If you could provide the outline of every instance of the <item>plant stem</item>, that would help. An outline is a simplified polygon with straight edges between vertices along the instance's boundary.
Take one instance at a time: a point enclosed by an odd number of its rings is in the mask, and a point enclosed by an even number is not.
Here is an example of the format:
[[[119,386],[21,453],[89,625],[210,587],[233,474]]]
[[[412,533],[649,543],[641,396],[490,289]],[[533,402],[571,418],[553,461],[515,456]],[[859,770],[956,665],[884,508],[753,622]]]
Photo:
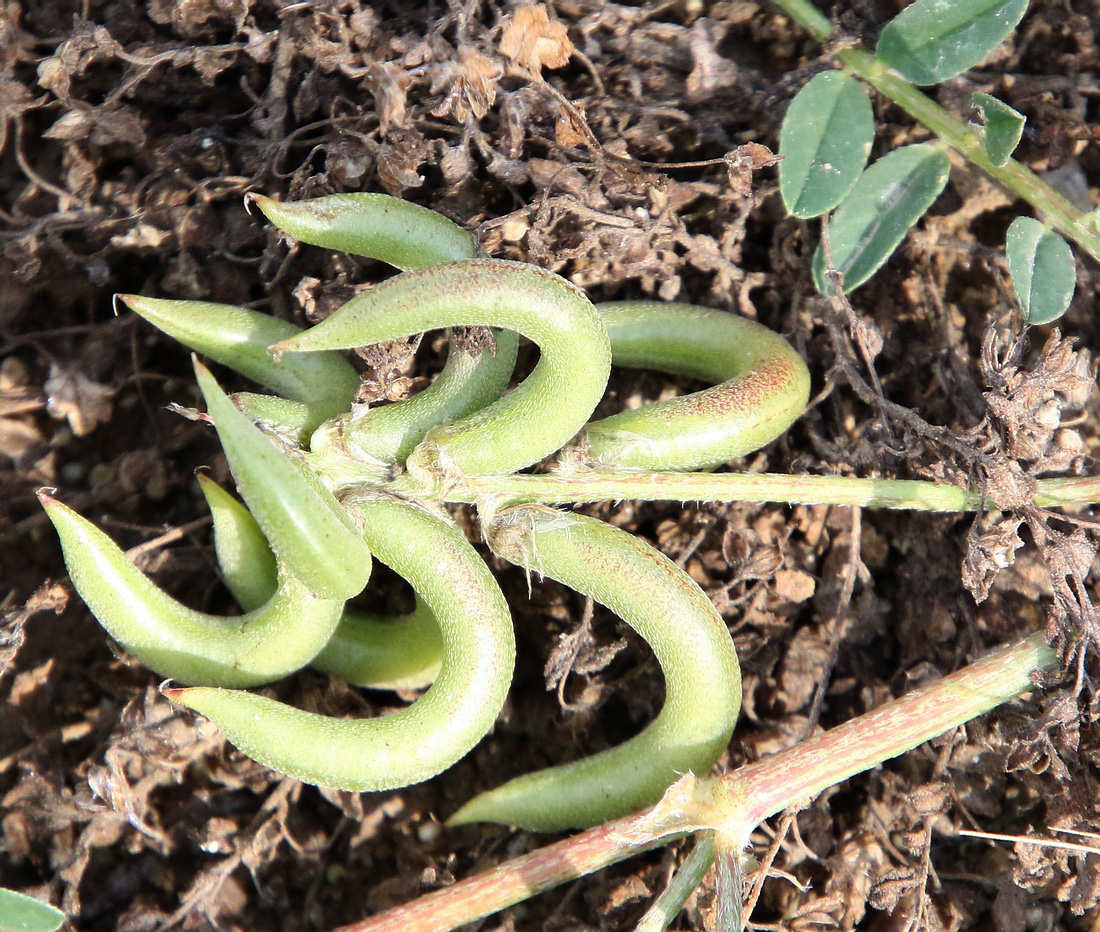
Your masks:
[[[715,801],[723,811],[727,831],[737,826],[747,831],[764,819],[839,782],[909,750],[1031,689],[1031,673],[1056,666],[1056,656],[1041,632],[987,656],[958,671],[779,754],[716,779]]]
[[[715,861],[716,847],[714,831],[701,832],[694,847],[636,926],[634,932],[663,932],[671,925],[689,897],[699,885]],[[735,856],[740,857],[741,852],[737,851]]]
[[[689,811],[700,804],[694,797],[701,782],[689,777],[677,782],[655,807],[605,824],[516,858],[472,878],[426,895],[410,903],[340,928],[334,932],[387,932],[396,928],[408,932],[438,932],[469,923],[555,887],[704,828],[689,817]]]
[[[615,821],[521,856],[482,874],[426,895],[408,904],[344,927],[337,932],[380,932],[397,928],[411,932],[437,932],[469,923],[559,885],[695,831],[717,828],[727,840],[746,842],[752,829],[763,819],[947,731],[1030,689],[1032,672],[1053,667],[1057,658],[1038,633],[937,681],[792,748],[718,778],[697,781],[689,775],[677,782],[655,808]]]
[[[772,0],[775,4],[800,25],[808,31],[819,41],[823,43],[828,40],[833,31],[833,25],[829,19],[806,0]]]
[[[561,504],[632,499],[648,501],[732,501],[758,503],[815,504],[858,506],[939,512],[976,510],[982,505],[979,491],[928,481],[804,475],[725,473],[658,473],[592,469],[567,474],[488,477],[465,477],[429,490],[408,473],[398,477],[386,489],[402,497],[470,504],[495,498],[501,505],[517,503]],[[1043,507],[1100,503],[1100,477],[1071,477],[1039,480],[1032,504]]]

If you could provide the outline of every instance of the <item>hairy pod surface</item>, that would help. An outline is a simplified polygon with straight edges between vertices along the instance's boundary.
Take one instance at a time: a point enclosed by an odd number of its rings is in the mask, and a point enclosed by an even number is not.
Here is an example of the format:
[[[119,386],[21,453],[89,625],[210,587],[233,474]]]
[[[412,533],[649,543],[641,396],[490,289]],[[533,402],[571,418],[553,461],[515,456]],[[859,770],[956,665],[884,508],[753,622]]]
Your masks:
[[[721,383],[703,391],[642,406],[588,424],[580,441],[593,461],[601,466],[675,471],[712,468],[756,450],[780,436],[806,408],[810,386],[809,372],[803,360],[783,337],[760,324],[727,312],[686,304],[646,301],[627,301],[597,305],[612,342],[613,364],[634,368],[645,368]]]
[[[215,554],[226,585],[244,611],[250,611],[266,602],[277,589],[277,562],[260,527],[244,505],[209,477],[200,472],[197,477],[212,517]]]
[[[246,204],[255,204],[273,224],[289,235],[306,243],[383,261],[402,270],[419,268],[450,260],[474,258],[481,254],[477,242],[468,232],[433,210],[384,194],[359,192],[340,194],[284,203],[259,194],[246,195]]]
[[[650,545],[597,519],[529,505],[501,510],[488,522],[487,535],[492,549],[504,559],[561,582],[614,611],[651,646],[666,679],[666,702],[656,719],[637,736],[620,745],[587,758],[520,777],[471,800],[449,820],[449,825],[488,820],[544,832],[587,827],[652,805],[677,778],[688,771],[706,775],[729,743],[741,704],[740,667],[729,631],[704,592],[675,564]]]
[[[418,594],[414,610],[406,615],[387,616],[347,607],[329,641],[309,665],[356,686],[383,689],[417,689],[431,684],[438,674],[443,656],[443,643],[437,620]],[[277,589],[276,562],[261,529],[244,506],[209,478],[200,474],[199,480],[212,514],[216,556],[228,587],[246,611],[263,605]]]
[[[343,601],[318,598],[285,572],[278,575],[276,592],[260,607],[239,618],[213,616],[184,607],[149,580],[103,532],[52,497],[40,492],[39,497],[60,538],[69,575],[76,590],[99,621],[116,641],[158,674],[187,683],[232,687],[259,685],[284,677],[309,663],[329,640],[342,613]]]
[[[356,686],[378,689],[403,690],[419,689],[431,685],[439,676],[445,648],[439,624],[434,614],[425,602],[417,595],[413,612],[397,616],[386,616],[355,609],[346,609],[336,630],[325,647],[310,663],[313,668]]]
[[[166,695],[209,717],[240,750],[272,769],[309,783],[360,792],[391,789],[425,780],[453,764],[476,744],[491,727],[506,697],[514,662],[514,638],[507,604],[487,566],[457,528],[417,505],[382,499],[357,504],[365,521],[367,539],[378,558],[410,582],[439,621],[445,652],[437,682],[411,706],[387,717],[350,721],[305,712],[267,698],[242,691],[203,688],[165,691]]]
[[[517,331],[537,343],[542,355],[533,373],[505,397],[467,417],[432,430],[408,459],[409,468],[435,477],[452,471],[472,475],[506,474],[529,466],[560,448],[584,425],[605,389],[610,367],[610,345],[605,325],[589,300],[580,290],[557,275],[526,264],[500,260],[469,260],[403,273],[358,296],[320,324],[271,347],[274,352],[298,352],[350,348],[398,338],[442,327],[486,325]]]
[[[196,361],[196,376],[240,493],[278,558],[311,591],[325,597],[345,600],[361,591],[369,578],[371,565],[370,551],[348,510],[337,501],[308,467],[282,450],[231,403],[208,370]]]
[[[267,387],[290,401],[305,403],[315,426],[326,419],[348,410],[360,385],[360,377],[348,360],[338,353],[318,354],[313,358],[302,356],[275,362],[267,351],[269,344],[301,332],[301,327],[253,310],[209,302],[155,299],[134,295],[117,295],[118,299],[144,319],[194,351],[206,356]]]

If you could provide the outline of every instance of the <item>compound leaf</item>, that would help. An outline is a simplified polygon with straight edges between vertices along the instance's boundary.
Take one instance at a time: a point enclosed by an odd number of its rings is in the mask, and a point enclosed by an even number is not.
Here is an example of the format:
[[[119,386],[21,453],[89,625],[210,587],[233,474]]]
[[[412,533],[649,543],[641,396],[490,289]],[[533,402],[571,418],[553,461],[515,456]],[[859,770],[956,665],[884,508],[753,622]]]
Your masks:
[[[867,280],[889,257],[909,230],[932,204],[945,186],[950,166],[946,154],[931,145],[919,144],[895,150],[873,164],[863,173],[829,222],[828,229],[832,258],[835,267],[844,277],[843,291],[849,292]],[[813,259],[813,274],[817,288],[823,294],[833,294],[832,284],[826,280],[823,246],[819,246]]]
[[[973,94],[972,105],[978,110],[984,125],[983,147],[994,165],[1001,166],[1006,164],[1021,139],[1025,123],[1025,117],[1007,104],[988,94],[978,92]]]
[[[916,0],[884,28],[875,52],[882,63],[895,70],[908,80],[919,85],[931,85],[947,80],[978,64],[1012,33],[1026,10],[1028,0]]]
[[[1018,217],[1009,227],[1006,240],[1007,263],[1013,286],[1027,323],[1036,325],[1048,323],[1060,317],[1068,307],[1074,292],[1076,280],[1076,267],[1071,248],[1061,236],[1038,221],[1027,217]]]
[[[870,100],[861,83],[839,71],[827,71],[816,76],[794,97],[781,126],[779,151],[783,159],[779,166],[780,192],[788,212],[799,218],[813,218],[834,209],[851,189],[867,161],[873,140],[874,124]]]

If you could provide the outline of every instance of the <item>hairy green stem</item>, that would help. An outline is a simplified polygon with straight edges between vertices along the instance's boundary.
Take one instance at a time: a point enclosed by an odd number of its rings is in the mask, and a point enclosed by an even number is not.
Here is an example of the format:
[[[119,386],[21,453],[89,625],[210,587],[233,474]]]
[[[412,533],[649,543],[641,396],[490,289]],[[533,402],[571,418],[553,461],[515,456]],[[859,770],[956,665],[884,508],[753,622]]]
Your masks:
[[[662,473],[597,470],[582,470],[566,474],[481,477],[467,476],[443,489],[426,489],[416,478],[406,475],[398,477],[386,488],[403,497],[471,504],[493,498],[503,503],[561,504],[623,500],[666,501],[733,501],[750,503],[823,504],[940,512],[964,512],[979,509],[982,497],[978,491],[929,481],[881,479],[835,476],[729,473]],[[1100,477],[1069,477],[1037,480],[1038,491],[1031,503],[1041,507],[1084,505],[1100,502]]]

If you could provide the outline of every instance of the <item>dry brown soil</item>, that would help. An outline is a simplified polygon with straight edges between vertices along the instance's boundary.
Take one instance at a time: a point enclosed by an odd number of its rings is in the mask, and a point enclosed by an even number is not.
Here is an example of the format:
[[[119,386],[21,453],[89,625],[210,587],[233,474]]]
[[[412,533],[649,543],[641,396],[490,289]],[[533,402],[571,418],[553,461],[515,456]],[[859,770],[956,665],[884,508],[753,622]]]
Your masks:
[[[810,362],[816,401],[788,436],[740,464],[739,469],[972,481],[1096,469],[1096,403],[1085,399],[1089,364],[1034,330],[1011,356],[1021,324],[1005,279],[1001,247],[1009,220],[1026,210],[975,174],[957,168],[944,194],[884,270],[853,296],[853,317],[814,296],[807,269],[819,228],[784,216],[772,167],[753,172],[756,143],[775,149],[781,114],[798,87],[829,62],[816,43],[764,2],[552,0],[549,21],[504,1],[226,0],[7,0],[0,14],[0,627],[0,883],[61,905],[75,930],[328,930],[528,850],[546,839],[493,826],[444,831],[438,823],[478,788],[618,742],[650,718],[661,701],[661,676],[643,646],[575,594],[497,567],[514,609],[520,656],[511,699],[494,733],[454,769],[424,785],[376,796],[323,792],[270,774],[226,745],[213,728],[159,696],[156,677],[113,647],[69,587],[56,540],[32,494],[44,485],[109,531],[163,587],[206,611],[233,611],[214,569],[207,519],[192,474],[201,465],[228,479],[212,431],[165,408],[198,404],[187,352],[130,314],[112,314],[114,292],[248,304],[290,319],[317,318],[387,270],[366,262],[288,243],[242,205],[248,190],[293,199],[347,190],[384,191],[435,208],[476,232],[490,254],[551,267],[602,299],[647,295],[736,309],[788,334]],[[1096,552],[1091,528],[1039,513],[972,518],[825,507],[636,505],[629,502],[590,510],[657,543],[707,589],[732,628],[745,671],[745,710],[724,764],[733,767],[847,719],[1045,623],[1088,644],[1094,581],[1076,587]],[[1100,929],[1100,855],[960,837],[958,828],[1075,840],[1059,830],[1100,830],[1100,733],[1089,661],[1046,689],[822,795],[793,819],[751,919],[759,928]],[[993,92],[1029,117],[1021,160],[1098,200],[1100,98],[1096,0],[1034,0],[1019,32],[982,67],[933,92],[967,118],[972,91]],[[482,923],[484,929],[630,929],[684,852],[675,845],[560,889]],[[401,705],[402,696],[358,693],[308,671],[272,688],[279,698],[332,713],[365,714]],[[410,360],[395,350],[363,362],[374,391],[396,396],[439,367],[438,340]],[[1081,349],[1098,348],[1096,267],[1082,261],[1076,300],[1061,326]],[[902,2],[855,0],[833,10],[846,34],[870,41]],[[928,135],[888,101],[876,98],[877,154]],[[670,390],[656,375],[617,374],[607,407]],[[711,886],[705,884],[675,928],[710,929]],[[775,837],[778,820],[754,836],[761,857]],[[963,581],[990,594],[978,605]],[[652,163],[719,161],[674,169]],[[377,600],[401,600],[378,584]]]

